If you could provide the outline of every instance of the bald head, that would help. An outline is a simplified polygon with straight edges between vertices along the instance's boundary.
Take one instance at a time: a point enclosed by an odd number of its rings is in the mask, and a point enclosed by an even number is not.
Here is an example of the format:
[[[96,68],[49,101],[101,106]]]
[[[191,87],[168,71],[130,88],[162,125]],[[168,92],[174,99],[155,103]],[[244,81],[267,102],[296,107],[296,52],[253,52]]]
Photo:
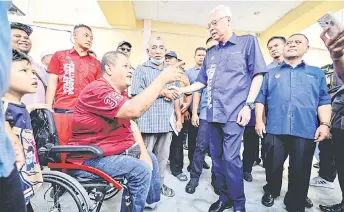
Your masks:
[[[148,54],[150,58],[152,58],[156,60],[164,60],[165,52],[166,54],[166,49],[163,41],[161,37],[155,36],[153,37],[151,37],[148,43],[147,54]]]

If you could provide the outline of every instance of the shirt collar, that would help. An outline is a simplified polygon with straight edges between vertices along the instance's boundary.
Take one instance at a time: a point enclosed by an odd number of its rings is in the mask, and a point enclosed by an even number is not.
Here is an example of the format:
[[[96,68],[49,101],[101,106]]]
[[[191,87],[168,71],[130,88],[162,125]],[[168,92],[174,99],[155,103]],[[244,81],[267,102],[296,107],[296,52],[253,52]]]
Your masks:
[[[69,50],[70,55],[71,54],[75,53],[81,57],[79,53],[78,53],[74,47],[73,48]],[[87,55],[84,56],[89,56],[89,54],[88,52]]]
[[[287,67],[289,67],[292,66],[286,63],[284,62],[286,61],[283,61],[280,66],[280,68]],[[298,67],[305,66],[307,65],[305,61],[303,60],[302,59],[301,63],[294,67]]]
[[[224,43],[219,42],[219,44],[217,46],[218,48],[228,46],[229,44],[229,43],[234,45],[238,44],[237,43],[238,36],[233,32],[232,36],[229,38],[229,40]]]

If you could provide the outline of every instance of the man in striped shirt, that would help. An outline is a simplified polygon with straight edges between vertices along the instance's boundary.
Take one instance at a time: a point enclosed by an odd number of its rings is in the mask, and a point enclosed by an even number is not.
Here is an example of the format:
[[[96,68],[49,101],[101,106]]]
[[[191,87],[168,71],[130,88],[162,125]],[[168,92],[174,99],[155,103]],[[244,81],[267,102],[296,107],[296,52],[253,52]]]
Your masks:
[[[170,124],[170,119],[174,111],[174,101],[178,96],[177,90],[167,89],[175,84],[166,84],[165,88],[161,92],[159,97],[149,109],[137,121],[138,126],[141,132],[148,151],[152,151],[157,157],[159,165],[159,170],[161,181],[161,194],[170,197],[174,196],[175,192],[164,184],[164,175],[170,151],[170,146],[172,139],[172,132],[173,130]],[[166,50],[163,40],[159,37],[152,37],[149,42],[147,53],[149,56],[149,60],[138,66],[134,73],[132,87],[132,96],[137,95],[150,85],[155,78],[163,71],[164,67],[163,61],[164,62]]]

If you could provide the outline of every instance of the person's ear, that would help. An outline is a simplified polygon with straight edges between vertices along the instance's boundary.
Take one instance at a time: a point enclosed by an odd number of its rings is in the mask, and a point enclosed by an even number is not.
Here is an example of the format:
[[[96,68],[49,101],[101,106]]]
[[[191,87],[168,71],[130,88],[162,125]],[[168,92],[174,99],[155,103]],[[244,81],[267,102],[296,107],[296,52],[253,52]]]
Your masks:
[[[112,76],[112,70],[110,66],[106,64],[105,67],[105,71],[107,75]]]

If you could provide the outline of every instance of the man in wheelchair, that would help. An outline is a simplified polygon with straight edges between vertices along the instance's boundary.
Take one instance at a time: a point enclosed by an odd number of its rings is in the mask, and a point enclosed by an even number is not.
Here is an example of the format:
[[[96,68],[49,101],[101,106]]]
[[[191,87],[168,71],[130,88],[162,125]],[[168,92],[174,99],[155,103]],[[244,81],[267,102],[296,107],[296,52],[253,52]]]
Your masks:
[[[102,77],[86,86],[80,95],[76,104],[73,115],[72,128],[72,137],[69,141],[69,145],[89,145],[96,146],[103,150],[104,156],[99,158],[91,155],[86,156],[80,154],[76,156],[68,156],[67,161],[74,163],[81,164],[99,169],[112,177],[124,177],[127,181],[127,186],[130,193],[132,208],[132,212],[142,212],[147,204],[151,205],[160,201],[160,181],[157,158],[151,153],[147,151],[140,132],[134,120],[141,116],[154,102],[159,96],[161,91],[167,83],[180,79],[183,73],[178,67],[183,63],[179,63],[174,66],[164,69],[148,88],[130,100],[125,90],[131,83],[132,72],[128,58],[122,53],[117,51],[113,51],[105,54],[101,61]],[[83,171],[75,171],[73,174],[78,177],[87,178],[97,177],[91,173]],[[124,209],[122,201],[122,211]]]

